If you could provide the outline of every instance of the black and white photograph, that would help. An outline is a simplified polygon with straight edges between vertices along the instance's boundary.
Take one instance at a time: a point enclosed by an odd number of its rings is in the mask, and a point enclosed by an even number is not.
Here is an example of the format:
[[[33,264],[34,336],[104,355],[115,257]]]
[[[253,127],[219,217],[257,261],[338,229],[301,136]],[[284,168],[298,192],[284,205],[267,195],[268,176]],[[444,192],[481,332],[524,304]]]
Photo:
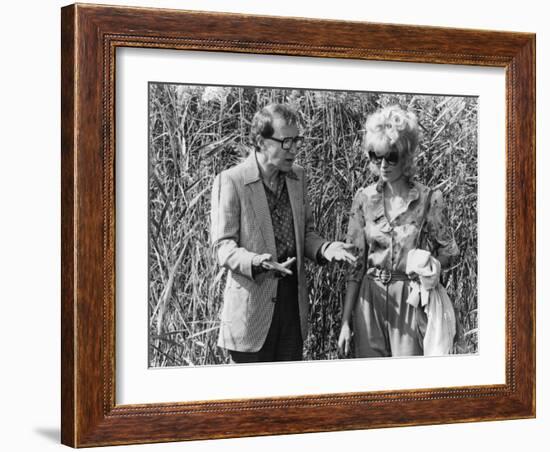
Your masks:
[[[478,354],[478,97],[437,94],[313,90],[295,87],[216,86],[149,82],[148,276],[149,368],[207,365]]]

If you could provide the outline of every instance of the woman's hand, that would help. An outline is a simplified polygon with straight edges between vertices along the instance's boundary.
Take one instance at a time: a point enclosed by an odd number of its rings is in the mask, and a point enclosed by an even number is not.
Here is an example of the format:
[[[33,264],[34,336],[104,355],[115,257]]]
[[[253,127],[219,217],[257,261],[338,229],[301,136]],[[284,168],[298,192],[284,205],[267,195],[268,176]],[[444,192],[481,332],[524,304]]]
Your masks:
[[[351,350],[351,344],[352,332],[350,326],[348,322],[343,322],[340,333],[338,341],[338,348],[340,355],[344,356],[348,356]]]

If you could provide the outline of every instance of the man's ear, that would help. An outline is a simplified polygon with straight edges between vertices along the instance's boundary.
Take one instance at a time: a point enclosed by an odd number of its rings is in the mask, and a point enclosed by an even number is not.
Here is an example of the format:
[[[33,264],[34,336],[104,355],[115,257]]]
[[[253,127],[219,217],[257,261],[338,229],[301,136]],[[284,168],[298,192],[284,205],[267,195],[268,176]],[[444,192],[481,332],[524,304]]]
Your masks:
[[[265,140],[261,135],[257,135],[256,138],[256,143],[255,143],[258,149],[261,151],[263,150],[265,144]]]

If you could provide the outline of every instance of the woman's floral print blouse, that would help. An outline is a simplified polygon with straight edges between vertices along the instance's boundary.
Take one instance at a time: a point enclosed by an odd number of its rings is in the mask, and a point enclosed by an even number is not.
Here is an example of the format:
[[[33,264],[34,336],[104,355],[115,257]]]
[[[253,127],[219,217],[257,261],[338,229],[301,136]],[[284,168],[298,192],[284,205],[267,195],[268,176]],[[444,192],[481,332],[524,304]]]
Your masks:
[[[415,249],[429,191],[428,187],[414,181],[403,209],[391,222],[387,217],[385,211],[383,190],[377,191],[377,183],[358,190],[353,201],[348,229],[347,242],[356,245],[358,258],[353,270],[347,280],[361,281],[367,268],[375,267],[405,272],[407,255],[410,250]],[[429,250],[436,257],[457,255],[459,251],[445,213],[445,208],[441,191],[436,189],[432,194],[429,208],[426,214],[426,220],[418,247]]]

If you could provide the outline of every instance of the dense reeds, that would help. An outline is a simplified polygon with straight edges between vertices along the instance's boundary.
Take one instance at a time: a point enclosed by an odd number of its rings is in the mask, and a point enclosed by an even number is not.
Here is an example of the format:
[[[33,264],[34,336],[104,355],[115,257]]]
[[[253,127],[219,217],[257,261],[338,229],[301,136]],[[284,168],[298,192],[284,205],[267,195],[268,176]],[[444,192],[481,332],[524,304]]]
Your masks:
[[[214,176],[224,169],[237,164],[249,151],[248,135],[251,118],[258,109],[272,101],[293,103],[300,113],[306,145],[297,158],[307,171],[309,195],[318,232],[327,239],[344,240],[351,201],[358,188],[374,182],[362,149],[362,130],[367,115],[382,106],[397,104],[418,114],[422,132],[417,158],[419,182],[442,190],[448,207],[447,211],[461,253],[454,266],[445,273],[444,280],[451,298],[455,304],[462,332],[455,350],[459,354],[477,352],[477,98],[369,93],[150,84],[149,89],[149,154],[149,366],[170,366],[227,363],[227,355],[216,346],[219,310],[221,306],[225,271],[214,263],[209,247],[209,225],[210,191]],[[304,359],[336,359],[346,267],[340,264],[317,267],[311,264],[307,266],[310,307],[310,332],[305,341]]]

